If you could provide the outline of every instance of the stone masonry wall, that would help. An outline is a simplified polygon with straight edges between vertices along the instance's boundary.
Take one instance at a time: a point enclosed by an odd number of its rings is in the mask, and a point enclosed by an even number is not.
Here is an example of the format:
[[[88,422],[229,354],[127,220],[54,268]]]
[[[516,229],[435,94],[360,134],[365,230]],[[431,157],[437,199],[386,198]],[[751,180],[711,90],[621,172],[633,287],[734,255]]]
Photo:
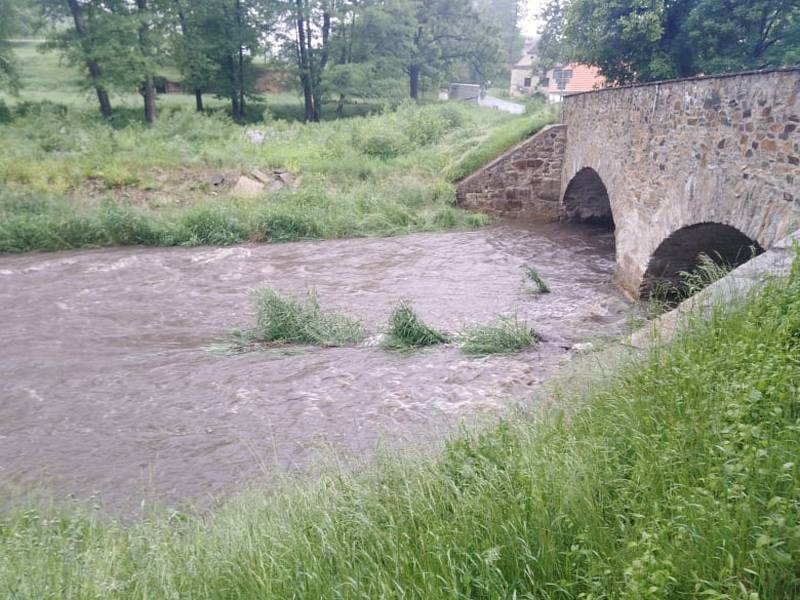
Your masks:
[[[566,144],[566,127],[560,124],[547,127],[460,182],[457,188],[458,202],[462,207],[498,215],[549,219],[558,218],[562,167]]]
[[[708,78],[700,78],[604,90],[565,97],[562,108],[562,121],[569,131],[560,187],[563,193],[572,178],[585,167],[595,170],[607,188],[616,229],[618,271],[617,280],[630,295],[636,295],[652,254],[667,237],[682,228],[701,223],[720,223],[734,227],[767,249],[800,226],[800,68]]]

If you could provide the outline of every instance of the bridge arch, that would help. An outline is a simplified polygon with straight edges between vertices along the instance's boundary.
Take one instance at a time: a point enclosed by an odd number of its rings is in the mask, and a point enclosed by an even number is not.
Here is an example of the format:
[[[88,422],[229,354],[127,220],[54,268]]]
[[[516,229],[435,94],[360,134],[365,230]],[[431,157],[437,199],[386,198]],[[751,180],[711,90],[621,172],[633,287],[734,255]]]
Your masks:
[[[762,253],[764,249],[758,242],[731,225],[714,222],[702,222],[679,228],[663,240],[650,257],[640,288],[640,295],[645,298],[658,287],[666,284],[670,289],[679,290],[682,284],[681,273],[695,271],[700,265],[700,255],[705,255],[718,264],[735,268],[750,260],[753,256]]]
[[[567,220],[576,221],[588,221],[603,224],[614,228],[615,224],[610,200],[607,188],[601,177],[593,168],[586,167],[579,170],[570,180],[565,190],[562,203],[564,216]]]

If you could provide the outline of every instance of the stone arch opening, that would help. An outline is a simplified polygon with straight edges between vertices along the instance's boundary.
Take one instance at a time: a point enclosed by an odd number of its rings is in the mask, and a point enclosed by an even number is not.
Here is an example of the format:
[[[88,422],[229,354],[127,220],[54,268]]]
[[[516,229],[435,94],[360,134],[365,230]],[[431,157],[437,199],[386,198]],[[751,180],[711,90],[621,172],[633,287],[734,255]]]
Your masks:
[[[580,170],[570,181],[565,192],[563,202],[564,215],[567,220],[576,221],[590,222],[604,225],[611,229],[615,227],[609,196],[605,185],[597,172],[593,169],[588,167]]]
[[[682,273],[695,273],[701,265],[701,255],[706,256],[716,264],[725,267],[736,268],[764,251],[760,244],[734,227],[718,223],[707,222],[684,227],[674,232],[661,243],[651,257],[640,290],[641,296],[646,298],[657,292],[666,296],[680,296],[687,286]]]

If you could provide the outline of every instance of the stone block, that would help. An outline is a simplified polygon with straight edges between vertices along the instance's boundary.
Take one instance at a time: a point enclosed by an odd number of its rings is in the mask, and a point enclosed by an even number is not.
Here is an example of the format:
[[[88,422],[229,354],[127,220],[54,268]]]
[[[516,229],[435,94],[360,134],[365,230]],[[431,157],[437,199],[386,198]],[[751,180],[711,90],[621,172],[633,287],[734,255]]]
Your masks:
[[[255,197],[259,196],[263,193],[265,188],[264,184],[259,181],[243,175],[240,177],[232,191],[233,194],[240,197]]]

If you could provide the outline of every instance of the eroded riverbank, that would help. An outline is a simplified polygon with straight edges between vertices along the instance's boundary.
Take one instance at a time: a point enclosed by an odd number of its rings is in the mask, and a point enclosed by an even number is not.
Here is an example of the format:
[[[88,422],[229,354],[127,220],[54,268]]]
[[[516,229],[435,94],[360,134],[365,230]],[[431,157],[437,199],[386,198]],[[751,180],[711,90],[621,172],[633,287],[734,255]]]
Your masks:
[[[309,464],[325,444],[359,455],[369,451],[378,439],[417,440],[450,427],[463,417],[497,410],[530,397],[530,390],[570,357],[567,348],[576,341],[623,333],[630,308],[611,281],[614,264],[613,235],[594,228],[559,225],[502,224],[478,231],[367,239],[201,249],[121,249],[0,257],[0,303],[5,340],[0,352],[0,476],[6,488],[41,488],[55,496],[96,497],[111,509],[129,511],[151,496],[168,503],[203,500],[274,466],[290,468]],[[404,356],[373,347],[258,352],[228,357],[212,351],[233,328],[251,326],[254,314],[248,291],[264,285],[288,292],[314,288],[323,306],[361,316],[373,334],[381,332],[396,301],[408,298],[429,324],[451,332],[507,314],[523,318],[548,341],[520,355],[469,359],[452,346]],[[525,291],[522,266],[535,266],[552,288],[552,294],[532,296]]]

